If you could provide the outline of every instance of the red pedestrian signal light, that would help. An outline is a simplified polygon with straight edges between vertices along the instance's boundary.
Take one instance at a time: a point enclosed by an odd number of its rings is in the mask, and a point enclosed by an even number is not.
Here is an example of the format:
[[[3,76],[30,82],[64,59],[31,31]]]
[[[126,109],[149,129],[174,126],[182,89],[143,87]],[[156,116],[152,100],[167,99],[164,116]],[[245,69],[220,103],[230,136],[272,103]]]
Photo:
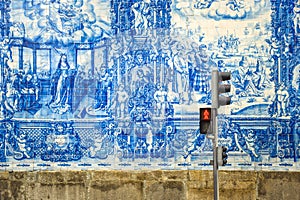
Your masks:
[[[200,108],[200,133],[203,134],[212,133],[211,127],[211,123],[212,117],[211,108]]]

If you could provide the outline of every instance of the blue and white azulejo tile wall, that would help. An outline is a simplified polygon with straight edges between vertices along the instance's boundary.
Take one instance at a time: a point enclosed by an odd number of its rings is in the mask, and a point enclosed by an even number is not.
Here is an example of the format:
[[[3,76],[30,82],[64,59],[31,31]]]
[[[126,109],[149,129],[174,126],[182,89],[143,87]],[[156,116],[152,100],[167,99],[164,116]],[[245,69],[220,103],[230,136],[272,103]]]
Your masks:
[[[220,71],[232,71],[231,105],[219,109],[219,143],[229,149],[228,164],[222,169],[269,170],[300,170],[299,76],[300,2],[295,0],[101,0],[0,0],[0,159],[0,170],[38,170],[103,169],[211,169],[209,163],[212,158],[212,142],[199,132],[199,108],[211,106],[211,70],[216,67]]]

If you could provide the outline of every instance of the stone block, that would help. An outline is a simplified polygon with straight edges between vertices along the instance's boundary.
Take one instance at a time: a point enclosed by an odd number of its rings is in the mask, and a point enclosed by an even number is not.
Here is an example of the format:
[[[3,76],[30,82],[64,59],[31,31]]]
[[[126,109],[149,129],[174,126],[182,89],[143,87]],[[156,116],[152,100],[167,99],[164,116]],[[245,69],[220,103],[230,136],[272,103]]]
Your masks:
[[[188,176],[189,180],[193,181],[206,180],[213,179],[213,173],[212,171],[204,170],[189,170],[188,172]]]
[[[212,189],[200,189],[202,190],[196,189],[190,189],[189,188],[188,193],[187,199],[190,200],[213,200],[214,198],[214,194]]]
[[[145,179],[145,174],[140,171],[125,171],[107,170],[103,171],[91,171],[91,177],[93,181],[111,180],[133,180],[138,178],[136,177],[140,177],[141,179]]]
[[[256,182],[252,181],[254,182],[248,181],[238,180],[234,180],[222,181],[223,180],[219,181],[219,188],[222,189],[226,189],[224,190],[228,189],[243,190],[255,190],[256,188]]]
[[[141,200],[143,196],[143,183],[139,181],[122,181],[118,180],[112,181],[103,181],[105,180],[98,182],[93,181],[90,186],[88,193],[88,199],[99,200],[107,199],[118,200]]]
[[[175,170],[173,171],[162,171],[163,176],[164,180],[181,180],[183,181],[188,179],[189,175],[189,172],[191,171],[183,170]]]
[[[30,186],[32,187],[27,187],[28,193],[27,191],[28,197],[28,199],[35,200],[45,199],[46,200],[57,199],[58,194],[56,190],[56,186],[54,185],[47,184],[43,184],[41,185],[37,183],[37,184]]]
[[[166,181],[164,182],[152,182],[146,183],[145,190],[145,199],[148,200],[175,200],[173,199],[179,200],[183,200],[187,199],[186,195],[186,189],[183,181]]]
[[[256,181],[257,177],[257,173],[254,171],[221,171],[220,169],[219,174],[220,180],[225,180],[223,181],[232,180],[249,181]]]
[[[0,180],[8,180],[10,176],[9,173],[10,172],[0,172]]]
[[[58,171],[54,172],[44,171],[42,172],[38,172],[37,178],[39,183],[44,184],[60,184],[65,182],[65,177],[64,173],[59,171],[57,172]]]
[[[27,189],[26,186],[26,181],[25,183],[22,181],[11,181],[10,184],[10,188],[9,188],[14,199],[23,200],[27,199],[26,198]]]
[[[234,190],[236,189],[226,190],[220,189],[219,192],[219,199],[222,200],[252,200],[256,199],[256,190]]]
[[[82,183],[86,182],[87,178],[88,180],[88,175],[91,174],[87,171],[70,171],[68,172],[64,172],[64,180],[68,183],[74,184],[75,183]]]
[[[260,200],[265,199],[279,199],[277,200],[283,199],[296,200],[300,199],[300,194],[298,191],[300,187],[300,173],[292,172],[280,172],[282,173],[274,172],[259,172],[258,189],[258,196]]]
[[[207,185],[207,181],[205,180],[201,180],[203,181],[188,181],[187,184],[187,188],[190,189],[197,189],[201,190],[204,189],[208,189]]]
[[[0,200],[14,200],[14,198],[11,191],[9,190],[0,190]]]

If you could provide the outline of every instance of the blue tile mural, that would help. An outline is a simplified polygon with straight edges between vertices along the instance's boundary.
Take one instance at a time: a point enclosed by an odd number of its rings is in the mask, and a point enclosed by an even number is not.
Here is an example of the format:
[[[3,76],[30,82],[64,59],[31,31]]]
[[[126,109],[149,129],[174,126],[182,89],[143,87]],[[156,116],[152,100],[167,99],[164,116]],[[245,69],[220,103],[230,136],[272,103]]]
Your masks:
[[[220,71],[232,71],[231,105],[219,109],[218,125],[220,145],[226,146],[229,151],[228,164],[222,169],[269,170],[300,170],[299,76],[300,2],[295,0],[109,0],[0,0],[0,170],[42,170],[135,169],[212,169],[209,164],[212,157],[212,141],[199,132],[199,108],[211,106],[211,70],[216,67]]]

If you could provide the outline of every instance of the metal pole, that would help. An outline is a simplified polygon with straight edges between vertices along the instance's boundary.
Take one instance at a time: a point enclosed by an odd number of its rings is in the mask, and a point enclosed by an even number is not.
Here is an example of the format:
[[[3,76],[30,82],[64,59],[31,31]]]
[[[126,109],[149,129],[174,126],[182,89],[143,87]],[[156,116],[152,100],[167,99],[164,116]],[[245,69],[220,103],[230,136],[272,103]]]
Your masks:
[[[218,135],[217,118],[217,109],[215,108],[212,109],[213,123],[213,132],[214,136],[213,143],[213,168],[214,186],[214,200],[219,200],[219,191],[218,174],[218,160],[217,155],[218,149]]]
[[[219,76],[218,71],[217,69],[213,69],[212,72],[211,83],[212,103],[212,114],[213,120],[212,124],[213,126],[212,128],[214,137],[213,140],[213,168],[214,188],[214,200],[219,200],[219,192],[218,173],[218,160],[217,156],[218,136],[217,116],[217,110],[219,106]]]

